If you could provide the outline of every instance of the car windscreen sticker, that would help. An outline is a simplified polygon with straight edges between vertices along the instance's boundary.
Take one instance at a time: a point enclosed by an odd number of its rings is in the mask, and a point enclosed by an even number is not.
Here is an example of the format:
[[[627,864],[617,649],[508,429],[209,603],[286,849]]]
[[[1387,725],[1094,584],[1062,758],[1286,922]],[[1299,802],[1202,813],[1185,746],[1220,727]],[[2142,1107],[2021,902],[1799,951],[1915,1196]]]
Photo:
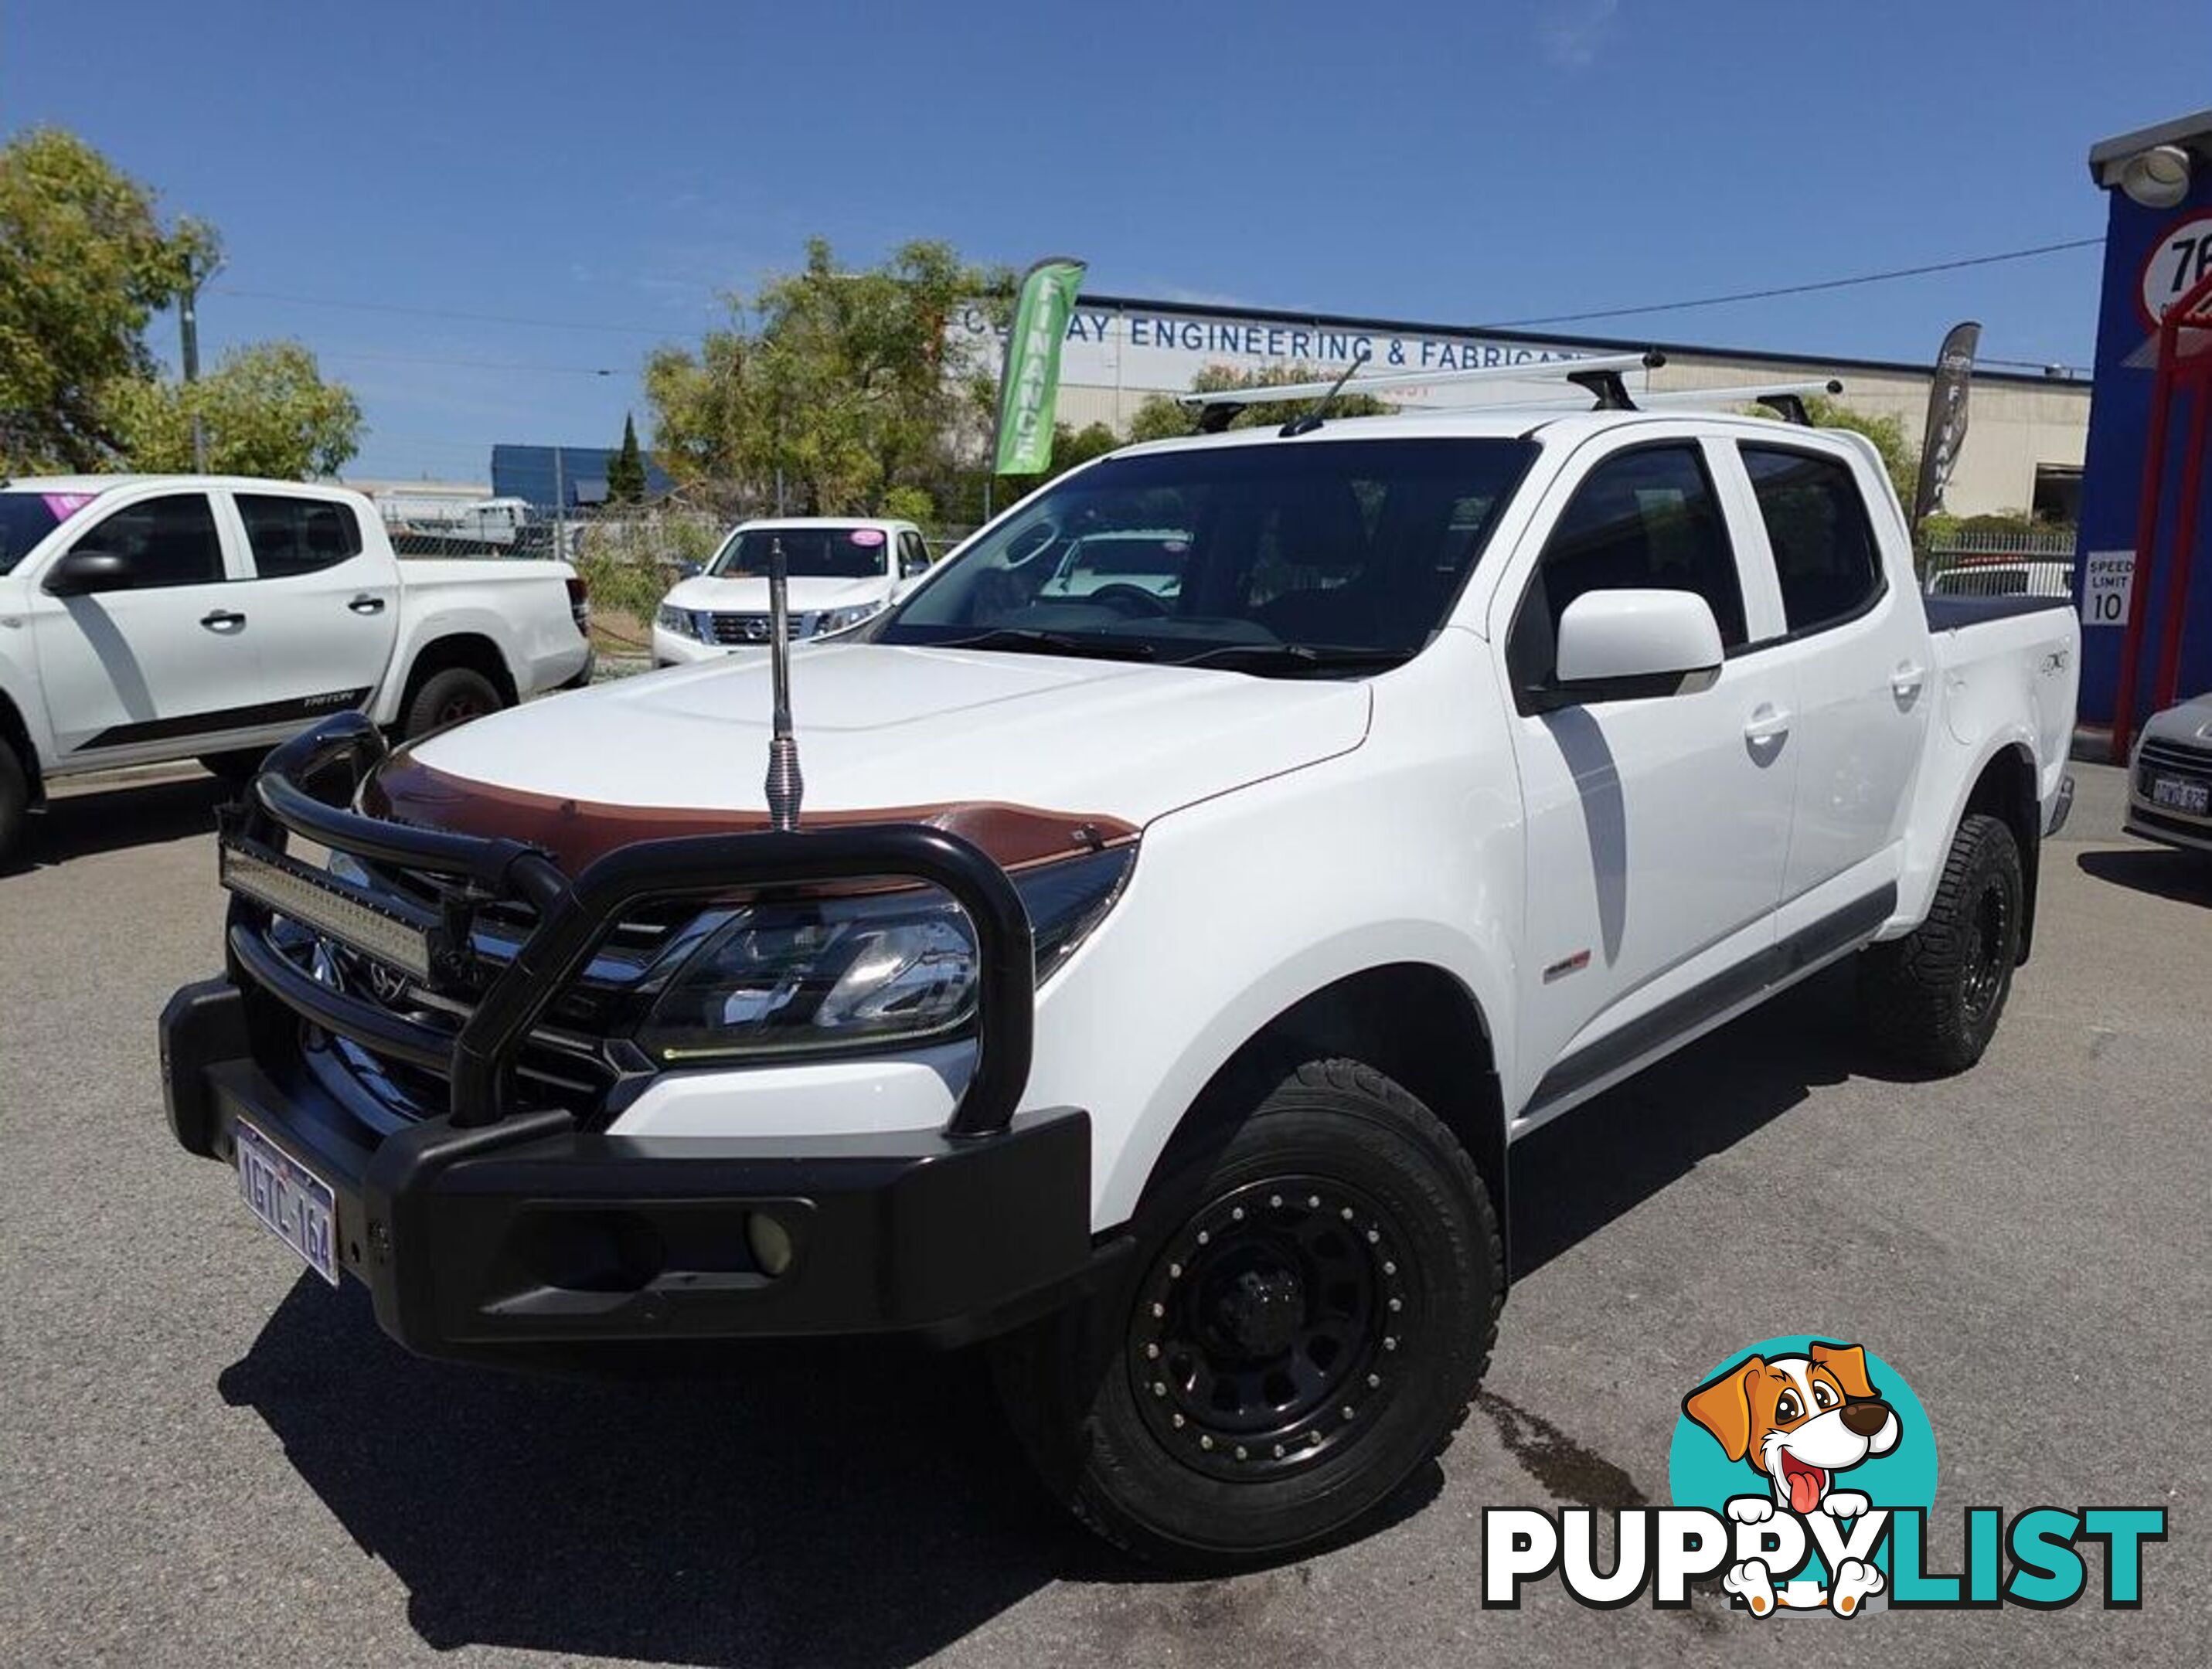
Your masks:
[[[95,495],[86,493],[48,493],[41,495],[45,505],[58,521],[65,520],[92,501]]]
[[[849,535],[850,542],[858,547],[876,547],[884,543],[885,537],[882,531],[872,528],[858,528],[852,531]]]

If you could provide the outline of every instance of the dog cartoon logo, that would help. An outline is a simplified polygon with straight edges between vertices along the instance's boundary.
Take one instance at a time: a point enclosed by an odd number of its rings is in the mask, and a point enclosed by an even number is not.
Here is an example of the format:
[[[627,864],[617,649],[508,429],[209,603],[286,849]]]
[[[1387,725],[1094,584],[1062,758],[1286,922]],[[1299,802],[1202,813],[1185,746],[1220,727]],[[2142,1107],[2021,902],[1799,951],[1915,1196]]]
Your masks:
[[[1873,1378],[1863,1347],[1814,1339],[1794,1346],[1777,1340],[1736,1361],[1691,1391],[1682,1400],[1682,1412],[1733,1466],[1723,1510],[1737,1525],[1760,1526],[1785,1512],[1803,1521],[1822,1514],[1833,1528],[1864,1517],[1874,1505],[1867,1491],[1843,1475],[1899,1450],[1907,1426]],[[1845,1557],[1823,1575],[1779,1581],[1765,1559],[1739,1557],[1722,1582],[1758,1617],[1782,1609],[1827,1608],[1840,1617],[1852,1615],[1887,1585],[1884,1571],[1870,1558]],[[1910,1409],[1923,1432],[1926,1424],[1915,1400]],[[1747,1490],[1745,1468],[1759,1481],[1756,1490]],[[1932,1474],[1932,1441],[1922,1460]]]

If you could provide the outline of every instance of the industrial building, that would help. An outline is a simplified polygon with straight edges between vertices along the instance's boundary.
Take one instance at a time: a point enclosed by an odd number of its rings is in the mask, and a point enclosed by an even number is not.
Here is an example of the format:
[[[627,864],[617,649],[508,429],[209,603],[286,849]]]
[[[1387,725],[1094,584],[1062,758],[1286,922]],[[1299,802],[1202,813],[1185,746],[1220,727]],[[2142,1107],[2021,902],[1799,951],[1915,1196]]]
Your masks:
[[[1060,420],[1079,428],[1099,421],[1121,432],[1147,397],[1188,391],[1194,378],[1209,365],[1244,372],[1301,367],[1322,375],[1340,371],[1364,355],[1372,373],[1454,369],[1657,348],[1668,356],[1665,366],[1631,379],[1631,388],[1652,392],[1839,377],[1845,385],[1841,403],[1859,412],[1898,416],[1915,447],[1920,444],[1941,323],[1930,330],[1929,361],[1919,364],[1619,338],[1560,336],[1263,308],[1222,309],[1114,295],[1085,295],[1071,319],[1062,361]],[[2077,502],[2087,430],[2091,383],[2063,367],[2030,373],[1977,367],[1968,432],[1943,507],[1958,516],[2033,510],[2053,520],[2071,522]],[[1559,400],[1557,382],[1438,389],[1431,398],[1417,389],[1393,391],[1394,402],[1459,405],[1500,399]],[[963,313],[957,326],[992,363],[997,352],[988,316],[977,307]]]

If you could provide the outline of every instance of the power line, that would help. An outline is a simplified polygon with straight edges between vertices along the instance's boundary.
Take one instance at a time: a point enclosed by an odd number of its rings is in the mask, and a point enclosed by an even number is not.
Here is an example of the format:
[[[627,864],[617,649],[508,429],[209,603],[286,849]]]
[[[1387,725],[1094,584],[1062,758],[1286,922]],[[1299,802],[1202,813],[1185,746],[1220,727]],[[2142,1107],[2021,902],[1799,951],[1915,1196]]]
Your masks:
[[[668,337],[678,332],[672,327],[546,319],[477,312],[419,307],[396,304],[310,297],[224,285],[218,288],[221,294],[296,306],[434,318],[457,321]]]
[[[621,373],[610,367],[556,365],[485,361],[373,350],[369,349],[316,349],[319,358],[343,360],[346,359],[427,364],[478,369],[543,373],[574,374],[599,378],[611,378]]]
[[[1513,328],[1652,314],[1838,289],[2038,257],[2061,252],[2102,246],[2101,236],[2051,243],[2008,252],[1954,259],[1835,279],[1765,288],[1684,300],[1496,321],[1490,328]]]

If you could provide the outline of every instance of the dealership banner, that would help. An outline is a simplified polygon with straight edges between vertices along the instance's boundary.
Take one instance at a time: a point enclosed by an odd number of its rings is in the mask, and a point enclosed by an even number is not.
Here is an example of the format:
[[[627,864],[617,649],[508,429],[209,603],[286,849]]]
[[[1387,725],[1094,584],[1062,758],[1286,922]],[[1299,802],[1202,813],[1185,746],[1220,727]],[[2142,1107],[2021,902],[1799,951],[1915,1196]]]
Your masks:
[[[1939,507],[1966,433],[1972,371],[1980,331],[1978,322],[1966,321],[1953,326],[1940,348],[1931,388],[1911,522],[1916,533],[1928,515]]]
[[[1067,258],[1050,258],[1033,264],[1021,283],[1003,361],[995,453],[995,471],[1001,475],[1037,475],[1049,467],[1062,350],[1087,264]]]

